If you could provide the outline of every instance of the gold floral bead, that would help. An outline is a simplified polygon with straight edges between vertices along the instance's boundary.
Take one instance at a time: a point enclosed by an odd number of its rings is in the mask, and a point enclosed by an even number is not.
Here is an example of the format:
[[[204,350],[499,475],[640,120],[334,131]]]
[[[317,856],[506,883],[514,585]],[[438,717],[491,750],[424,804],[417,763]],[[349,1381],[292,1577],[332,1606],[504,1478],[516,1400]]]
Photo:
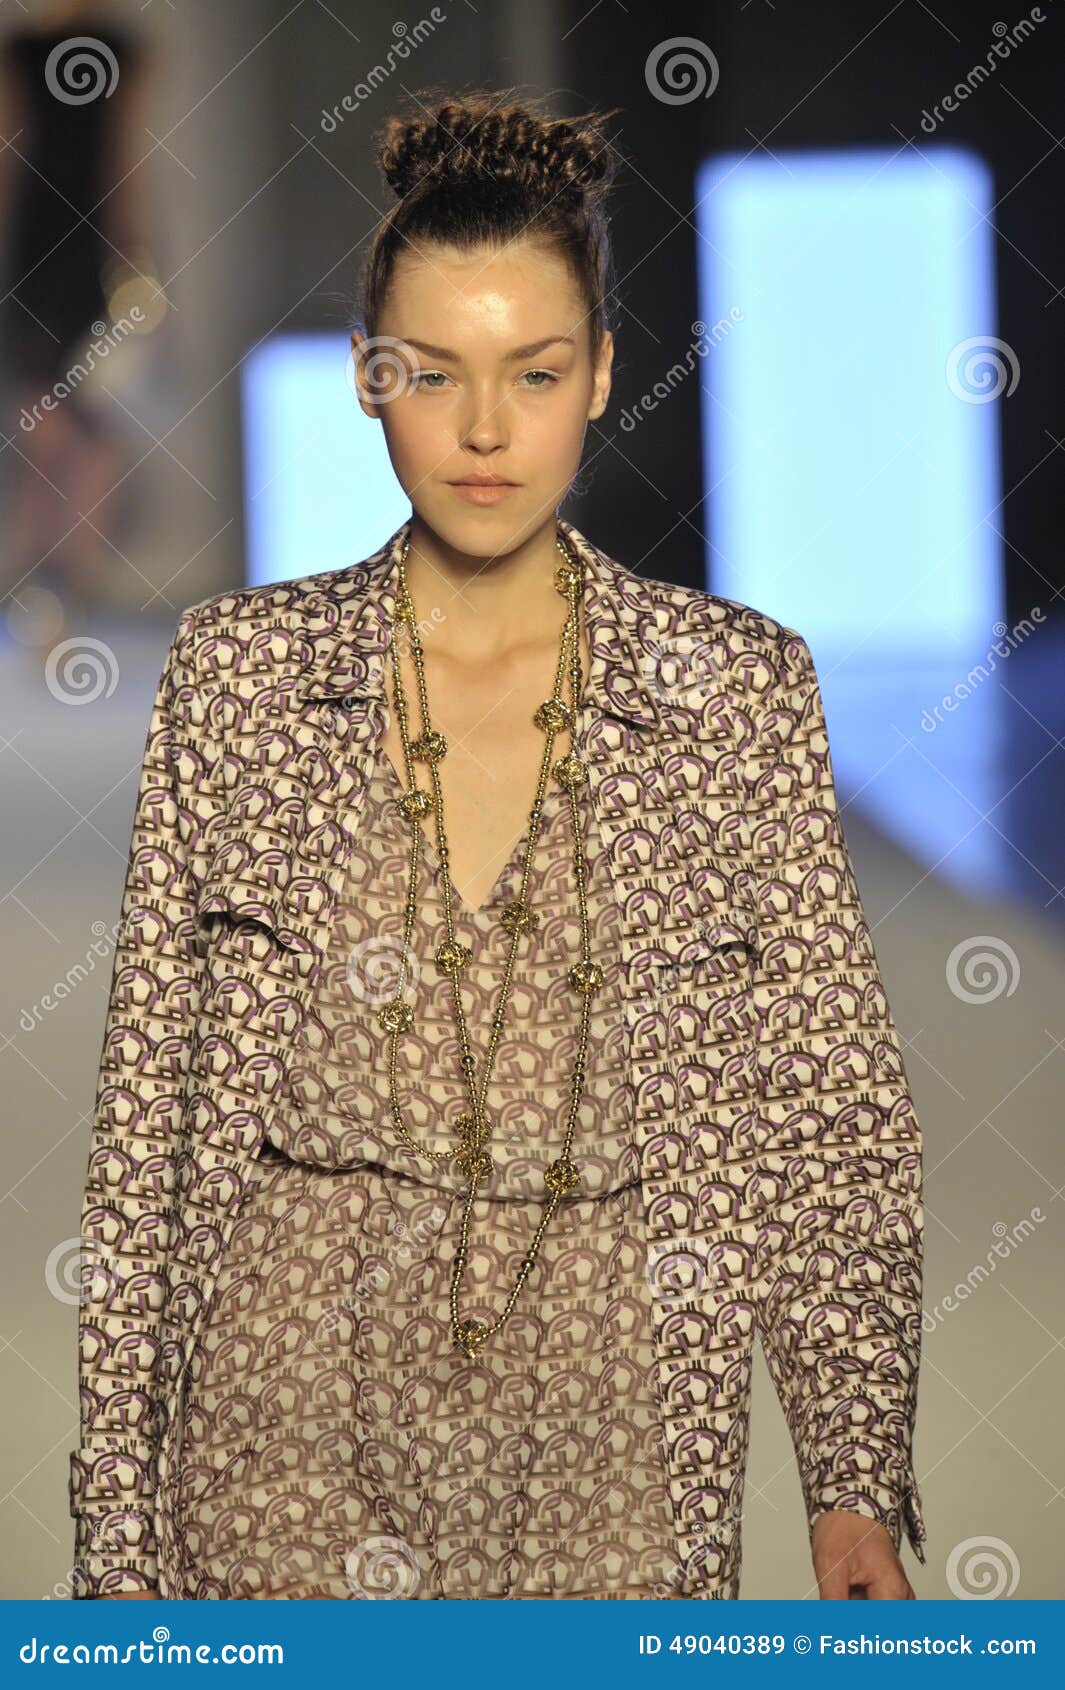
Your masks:
[[[595,962],[581,962],[570,968],[568,976],[570,985],[581,994],[589,995],[595,991],[603,984],[604,972],[601,966]]]
[[[554,772],[560,784],[566,789],[575,789],[587,780],[588,773],[587,766],[578,755],[571,753],[556,762],[554,766]]]
[[[539,924],[539,916],[526,901],[518,899],[505,906],[500,914],[500,921],[505,930],[510,933],[531,931]]]
[[[410,747],[412,755],[419,760],[434,762],[440,761],[446,755],[447,745],[445,736],[438,731],[434,730],[421,735],[412,742]]]
[[[550,1191],[566,1196],[577,1187],[581,1177],[580,1171],[568,1156],[562,1156],[545,1169],[545,1183]]]
[[[563,596],[572,597],[580,584],[580,571],[571,563],[565,562],[558,565],[555,572],[555,587]]]
[[[453,1334],[456,1345],[471,1359],[476,1358],[489,1334],[487,1326],[476,1320],[469,1319],[459,1322]]]
[[[398,998],[387,1002],[379,1009],[378,1018],[388,1032],[405,1032],[412,1026],[414,1018],[413,1006]]]
[[[478,1142],[478,1135],[476,1118],[472,1112],[467,1110],[459,1115],[454,1124],[456,1135],[462,1143]]]
[[[488,1152],[473,1145],[466,1145],[457,1151],[454,1158],[456,1166],[463,1175],[471,1179],[478,1180],[484,1179],[493,1171],[494,1161]]]
[[[541,703],[533,718],[535,725],[544,729],[560,730],[568,726],[571,715],[570,708],[563,700],[552,698]]]
[[[445,939],[437,949],[435,956],[437,965],[445,976],[454,977],[467,966],[471,958],[471,950],[455,941]]]
[[[398,801],[399,807],[407,820],[424,817],[433,807],[433,800],[432,795],[423,789],[416,787],[402,795]]]

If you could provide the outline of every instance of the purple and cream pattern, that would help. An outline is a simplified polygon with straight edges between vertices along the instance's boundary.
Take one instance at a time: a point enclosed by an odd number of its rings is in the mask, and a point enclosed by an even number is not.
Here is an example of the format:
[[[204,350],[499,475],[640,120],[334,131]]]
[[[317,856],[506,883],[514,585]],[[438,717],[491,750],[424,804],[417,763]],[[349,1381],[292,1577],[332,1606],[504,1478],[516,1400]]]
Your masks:
[[[895,1027],[843,835],[816,670],[802,636],[739,602],[632,574],[561,520],[560,531],[584,563],[591,663],[574,742],[587,761],[597,847],[616,901],[617,982],[645,1277],[652,1289],[653,1377],[678,1592],[716,1599],[738,1596],[753,1351],[760,1339],[793,1441],[809,1524],[826,1508],[845,1508],[881,1522],[924,1561],[925,1530],[912,1450],[920,1352],[923,1224],[921,1139]],[[156,1587],[164,1597],[182,1594],[181,1453],[185,1386],[312,1012],[389,712],[385,663],[405,524],[369,559],[332,573],[210,597],[182,613],[158,683],[140,779],[93,1118],[82,1232],[90,1262],[80,1315],[82,1437],[70,1463],[80,1596]]]
[[[588,1072],[577,1127],[583,1184],[554,1217],[518,1307],[474,1364],[451,1344],[448,1289],[467,1187],[452,1160],[416,1161],[394,1133],[378,1006],[396,992],[411,833],[398,804],[405,784],[383,751],[373,771],[358,841],[350,854],[313,1008],[218,1276],[185,1379],[181,1446],[172,1503],[181,1560],[173,1585],[183,1599],[534,1599],[690,1595],[677,1554],[655,1382],[654,1281],[647,1271],[640,1172],[628,1102],[628,1042],[620,983],[619,913],[584,787],[578,792],[592,954],[605,969],[590,1009]],[[528,892],[541,921],[525,938],[488,1094],[495,1165],[477,1191],[462,1311],[489,1320],[542,1214],[544,1168],[562,1152],[579,1019],[566,975],[581,940],[567,793],[557,784],[547,788]],[[431,961],[445,925],[437,853],[426,840],[409,958],[416,1022],[403,1039],[400,1088],[404,1117],[430,1149],[446,1152],[466,1099],[448,980]],[[508,954],[499,915],[521,886],[526,828],[481,908],[471,909],[453,887],[456,936],[472,953],[461,980],[469,1027],[484,1034],[497,1005]]]

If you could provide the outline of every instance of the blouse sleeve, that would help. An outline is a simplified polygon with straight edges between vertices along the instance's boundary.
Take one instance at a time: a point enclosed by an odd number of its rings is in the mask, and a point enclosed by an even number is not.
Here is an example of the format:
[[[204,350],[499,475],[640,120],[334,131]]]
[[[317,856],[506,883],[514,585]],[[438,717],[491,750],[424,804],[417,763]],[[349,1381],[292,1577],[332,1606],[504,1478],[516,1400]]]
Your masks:
[[[750,1195],[756,1220],[756,1312],[763,1348],[795,1449],[809,1528],[824,1509],[850,1510],[883,1523],[899,1549],[903,1529],[922,1563],[926,1535],[912,1453],[920,1352],[923,1230],[921,1137],[894,1024],[846,844],[838,807],[819,682],[808,646],[794,630],[785,630],[756,711],[744,768],[750,862],[757,905],[753,990],[755,1133]]]
[[[189,852],[210,796],[201,735],[193,732],[197,696],[188,674],[193,610],[182,615],[157,686],[140,774],[93,1112],[82,1220],[82,1289],[79,1316],[80,1443],[71,1456],[70,1501],[76,1523],[75,1594],[79,1598],[155,1587],[157,1572],[153,1512],[157,1411],[154,1388],[177,1143],[202,971]]]

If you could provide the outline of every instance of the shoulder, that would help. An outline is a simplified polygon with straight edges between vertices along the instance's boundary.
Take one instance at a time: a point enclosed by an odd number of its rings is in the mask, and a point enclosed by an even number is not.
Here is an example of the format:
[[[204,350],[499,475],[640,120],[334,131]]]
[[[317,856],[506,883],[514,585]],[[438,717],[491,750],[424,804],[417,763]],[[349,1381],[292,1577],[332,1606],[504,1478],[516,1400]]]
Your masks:
[[[661,651],[682,651],[688,663],[699,662],[712,670],[719,681],[732,676],[750,703],[772,695],[814,673],[810,647],[801,632],[762,609],[735,598],[638,573],[600,551],[622,606],[633,619],[639,643],[646,647],[652,640]]]
[[[317,571],[295,579],[226,590],[205,597],[188,606],[179,619],[175,642],[189,668],[203,679],[222,680],[240,675],[265,686],[294,669],[302,669],[312,659],[315,643],[337,629],[346,612],[355,611],[365,597],[374,564],[381,558],[381,554],[339,568]]]
[[[324,600],[347,601],[365,591],[373,558],[346,566],[319,571],[295,579],[225,590],[200,599],[188,607],[184,614],[201,632],[216,631],[232,624],[244,624],[278,622],[318,610]]]

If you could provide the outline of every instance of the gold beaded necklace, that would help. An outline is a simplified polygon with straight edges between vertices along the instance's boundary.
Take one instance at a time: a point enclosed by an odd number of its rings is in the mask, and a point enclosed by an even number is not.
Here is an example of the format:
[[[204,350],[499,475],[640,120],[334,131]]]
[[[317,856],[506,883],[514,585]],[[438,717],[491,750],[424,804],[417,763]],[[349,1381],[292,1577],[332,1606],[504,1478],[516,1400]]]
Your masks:
[[[415,916],[423,817],[433,810],[436,815],[438,874],[443,896],[446,935],[434,954],[437,966],[450,981],[470,1106],[455,1121],[457,1147],[441,1151],[430,1150],[415,1141],[404,1121],[396,1087],[399,1037],[414,1025],[414,1007],[398,995],[380,1007],[379,1018],[390,1035],[388,1070],[391,1113],[395,1130],[407,1148],[433,1162],[452,1158],[469,1182],[453,1264],[449,1301],[452,1342],[472,1359],[507,1319],[537,1258],[544,1235],[561,1200],[578,1186],[581,1175],[570,1154],[584,1083],[592,995],[603,983],[603,969],[591,959],[586,888],[586,860],[581,846],[577,789],[587,778],[587,765],[572,750],[553,764],[555,777],[568,794],[580,925],[580,960],[569,968],[567,978],[580,1003],[580,1026],[562,1154],[544,1170],[546,1193],[543,1212],[502,1309],[491,1325],[459,1316],[459,1293],[468,1259],[470,1224],[478,1187],[494,1166],[488,1147],[491,1131],[484,1112],[492,1065],[502,1035],[518,947],[523,935],[535,929],[540,918],[528,901],[529,878],[542,823],[542,810],[556,733],[574,727],[581,689],[580,610],[584,589],[583,569],[556,533],[560,562],[553,581],[570,606],[562,632],[553,695],[538,707],[532,720],[545,731],[545,746],[530,816],[520,892],[500,913],[500,924],[510,936],[510,947],[479,1089],[475,1082],[475,1069],[461,997],[461,975],[472,953],[456,940],[439,765],[447,751],[445,736],[431,729],[421,641],[405,574],[409,534],[401,554],[391,640],[395,705],[403,749],[407,789],[398,804],[412,827],[402,955],[408,959]],[[414,665],[422,725],[419,737],[411,742],[396,637],[399,626],[406,626]],[[414,760],[428,765],[431,792],[417,786]],[[568,666],[571,703],[560,696]]]

